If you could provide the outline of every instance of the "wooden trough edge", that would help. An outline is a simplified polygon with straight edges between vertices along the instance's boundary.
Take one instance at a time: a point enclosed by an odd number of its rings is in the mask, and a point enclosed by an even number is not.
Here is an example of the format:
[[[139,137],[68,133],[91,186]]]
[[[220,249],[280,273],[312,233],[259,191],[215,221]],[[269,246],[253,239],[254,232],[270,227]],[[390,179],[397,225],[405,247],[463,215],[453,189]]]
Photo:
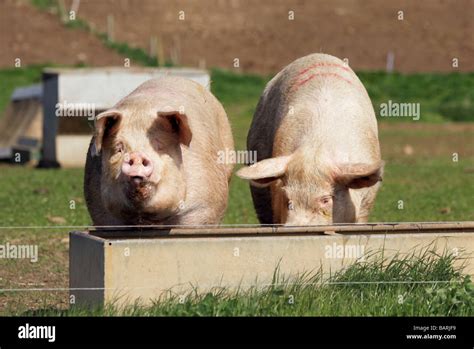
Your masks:
[[[195,237],[220,237],[243,236],[258,236],[313,235],[329,235],[340,234],[344,235],[363,234],[382,234],[393,233],[402,234],[448,232],[457,232],[461,233],[474,232],[474,221],[462,221],[458,222],[426,222],[392,223],[348,224],[323,225],[319,226],[254,226],[250,227],[246,226],[239,227],[211,226],[199,226],[177,227],[140,226],[135,228],[127,227],[120,227],[101,229],[93,229],[86,232],[92,236],[105,239],[167,238],[166,237],[178,238]]]

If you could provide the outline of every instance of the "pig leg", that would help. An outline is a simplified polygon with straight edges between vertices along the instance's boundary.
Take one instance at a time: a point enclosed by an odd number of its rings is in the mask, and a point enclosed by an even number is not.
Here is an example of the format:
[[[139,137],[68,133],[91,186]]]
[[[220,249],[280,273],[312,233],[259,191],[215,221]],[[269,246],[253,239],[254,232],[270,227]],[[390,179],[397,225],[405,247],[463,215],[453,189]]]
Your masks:
[[[262,188],[253,186],[249,184],[254,207],[258,218],[261,224],[274,224],[273,219],[272,199],[272,195],[270,186]],[[260,161],[271,157],[271,149],[266,149],[261,146],[249,133],[249,138],[247,147],[249,152],[256,152],[258,158],[257,161]]]
[[[265,188],[259,188],[251,186],[250,187],[253,201],[255,210],[256,210],[257,216],[261,224],[273,224],[273,217],[272,206],[271,201],[272,203],[271,191],[269,187]]]

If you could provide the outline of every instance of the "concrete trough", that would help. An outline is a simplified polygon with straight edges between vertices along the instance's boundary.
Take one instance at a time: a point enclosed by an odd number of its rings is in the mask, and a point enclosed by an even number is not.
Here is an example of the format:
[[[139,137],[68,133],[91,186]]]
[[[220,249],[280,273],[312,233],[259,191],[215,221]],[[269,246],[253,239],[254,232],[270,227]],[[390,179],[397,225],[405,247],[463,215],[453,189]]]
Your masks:
[[[290,277],[306,272],[318,270],[328,274],[343,269],[372,251],[384,250],[384,255],[389,258],[397,253],[412,253],[414,249],[430,247],[440,252],[448,250],[463,257],[459,262],[466,263],[465,272],[474,276],[474,263],[471,255],[474,250],[474,222],[447,223],[368,224],[360,225],[340,225],[309,227],[197,227],[164,229],[134,228],[109,229],[70,233],[70,289],[77,305],[97,306],[112,302],[118,305],[130,304],[139,299],[144,305],[166,294],[185,294],[195,287],[204,293],[216,287],[239,288],[243,289],[253,286],[265,286],[271,283],[277,266],[281,274]]]

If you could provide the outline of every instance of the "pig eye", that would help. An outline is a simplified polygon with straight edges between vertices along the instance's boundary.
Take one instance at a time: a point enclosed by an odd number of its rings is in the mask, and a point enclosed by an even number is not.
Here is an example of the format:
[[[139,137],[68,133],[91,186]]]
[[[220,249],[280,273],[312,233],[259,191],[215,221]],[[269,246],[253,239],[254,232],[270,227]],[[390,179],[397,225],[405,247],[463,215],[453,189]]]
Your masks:
[[[330,195],[326,195],[328,196],[324,196],[319,199],[320,204],[323,205],[327,205],[331,203],[332,201],[332,196]]]

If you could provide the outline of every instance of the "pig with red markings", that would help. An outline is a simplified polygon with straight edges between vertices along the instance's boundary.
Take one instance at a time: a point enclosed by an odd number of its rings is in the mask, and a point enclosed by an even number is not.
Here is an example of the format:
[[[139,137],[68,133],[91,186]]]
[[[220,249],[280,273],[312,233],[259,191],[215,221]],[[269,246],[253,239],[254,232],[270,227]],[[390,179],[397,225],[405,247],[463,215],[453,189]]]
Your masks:
[[[381,183],[383,171],[376,119],[372,104],[365,88],[354,72],[341,59],[325,54],[313,54],[296,60],[281,71],[267,85],[258,104],[247,139],[248,150],[257,152],[257,163],[239,170],[237,174],[250,182],[253,201],[260,222],[266,224],[311,225],[338,223],[361,223],[367,221]]]
[[[217,162],[217,154],[221,151],[233,151],[234,147],[230,126],[223,107],[212,94],[196,82],[184,78],[168,76],[147,81],[116,104],[113,108],[98,115],[96,119],[95,132],[88,151],[85,173],[84,189],[88,210],[95,225],[199,225],[220,223],[227,205],[229,185],[233,164]]]

